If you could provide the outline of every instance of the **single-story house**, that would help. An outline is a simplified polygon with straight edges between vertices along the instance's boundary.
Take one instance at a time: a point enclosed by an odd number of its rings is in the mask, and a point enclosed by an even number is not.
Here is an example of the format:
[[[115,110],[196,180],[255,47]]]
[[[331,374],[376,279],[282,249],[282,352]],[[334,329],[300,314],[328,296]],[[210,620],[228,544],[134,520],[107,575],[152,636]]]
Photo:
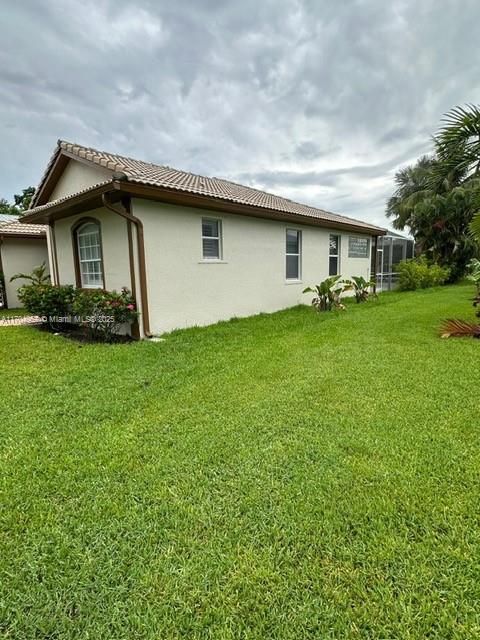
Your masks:
[[[301,293],[305,286],[318,283],[331,274],[374,276],[376,239],[386,232],[382,228],[219,178],[210,178],[101,151],[59,140],[33,198],[30,210],[21,222],[46,225],[52,278],[54,282],[88,288],[131,289],[141,313],[138,334],[142,337],[184,327],[207,324],[233,317],[274,311],[308,301]]]
[[[37,224],[24,224],[12,216],[4,216],[0,222],[0,308],[16,308],[21,306],[17,296],[17,289],[27,282],[21,279],[10,282],[11,277],[19,273],[30,274],[34,268],[49,260],[47,247],[46,226]]]

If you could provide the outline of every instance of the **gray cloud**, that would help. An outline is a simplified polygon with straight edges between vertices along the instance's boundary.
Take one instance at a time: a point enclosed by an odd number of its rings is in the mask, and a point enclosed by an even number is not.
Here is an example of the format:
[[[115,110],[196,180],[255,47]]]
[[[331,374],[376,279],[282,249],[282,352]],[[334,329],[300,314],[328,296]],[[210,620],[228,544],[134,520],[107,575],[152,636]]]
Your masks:
[[[282,171],[272,170],[254,173],[244,173],[239,175],[240,179],[247,183],[257,182],[275,188],[286,186],[306,187],[315,186],[335,186],[342,177],[369,179],[381,178],[391,173],[401,164],[417,155],[417,151],[422,150],[425,145],[421,144],[409,148],[407,152],[383,162],[369,165],[356,165],[318,171]]]
[[[0,48],[0,123],[3,143],[0,147],[0,196],[8,196],[39,179],[57,137],[205,174],[227,177],[348,215],[384,224],[384,203],[392,189],[392,178],[396,169],[430,150],[430,139],[443,113],[456,104],[480,101],[480,87],[476,76],[479,59],[476,28],[478,12],[476,0],[465,0],[460,13],[457,1],[363,0],[341,3],[335,0],[242,0],[185,0],[174,3],[158,0],[85,0],[80,5],[72,0],[22,0],[0,6],[3,30]]]

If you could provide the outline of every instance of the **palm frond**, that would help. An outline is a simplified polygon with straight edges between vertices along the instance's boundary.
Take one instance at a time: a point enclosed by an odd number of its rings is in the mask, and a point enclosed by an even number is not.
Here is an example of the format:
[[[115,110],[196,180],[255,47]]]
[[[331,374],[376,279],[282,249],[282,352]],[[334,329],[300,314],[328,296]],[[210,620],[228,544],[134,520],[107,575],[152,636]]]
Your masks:
[[[473,337],[480,338],[480,325],[472,322],[456,319],[449,319],[442,324],[441,331],[441,338],[458,337]]]
[[[19,279],[23,279],[29,281],[35,285],[40,285],[45,284],[49,282],[50,278],[49,274],[47,272],[47,267],[45,261],[42,264],[34,268],[31,274],[19,273],[15,274],[10,278],[10,282]]]
[[[480,212],[477,212],[470,223],[469,227],[472,234],[480,243]]]
[[[436,153],[440,161],[434,173],[437,179],[449,175],[457,181],[464,179],[472,172],[478,173],[480,169],[480,106],[468,104],[464,107],[458,106],[449,111],[442,119],[443,125],[434,138]]]

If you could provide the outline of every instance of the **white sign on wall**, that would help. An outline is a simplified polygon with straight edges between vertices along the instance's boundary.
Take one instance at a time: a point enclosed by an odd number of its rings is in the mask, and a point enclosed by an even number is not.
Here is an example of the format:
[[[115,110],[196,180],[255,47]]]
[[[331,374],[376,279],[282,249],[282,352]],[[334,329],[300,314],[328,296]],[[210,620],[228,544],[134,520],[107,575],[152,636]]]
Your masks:
[[[365,238],[350,236],[349,239],[349,247],[348,254],[350,258],[368,258],[369,254],[369,245],[370,241],[369,238]]]

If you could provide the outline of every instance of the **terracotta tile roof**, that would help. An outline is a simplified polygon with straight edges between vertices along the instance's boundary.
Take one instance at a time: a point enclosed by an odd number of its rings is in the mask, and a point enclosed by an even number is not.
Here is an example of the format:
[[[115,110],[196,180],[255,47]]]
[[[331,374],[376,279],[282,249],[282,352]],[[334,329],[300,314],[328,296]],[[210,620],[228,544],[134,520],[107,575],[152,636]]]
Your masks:
[[[282,213],[295,215],[307,218],[316,218],[338,224],[353,226],[370,231],[385,232],[382,228],[354,219],[290,200],[270,193],[215,177],[206,177],[165,166],[158,165],[115,154],[110,153],[59,140],[57,148],[50,161],[34,196],[29,214],[37,212],[63,200],[54,201],[40,207],[35,207],[36,197],[45,181],[58,155],[62,150],[98,166],[126,175],[129,182],[194,194],[243,205],[257,207]],[[106,181],[95,185],[84,191],[98,187]]]
[[[0,235],[15,235],[13,236],[21,235],[33,237],[35,236],[41,237],[46,235],[46,226],[38,224],[29,224],[18,221],[6,222],[4,223],[0,222]]]

